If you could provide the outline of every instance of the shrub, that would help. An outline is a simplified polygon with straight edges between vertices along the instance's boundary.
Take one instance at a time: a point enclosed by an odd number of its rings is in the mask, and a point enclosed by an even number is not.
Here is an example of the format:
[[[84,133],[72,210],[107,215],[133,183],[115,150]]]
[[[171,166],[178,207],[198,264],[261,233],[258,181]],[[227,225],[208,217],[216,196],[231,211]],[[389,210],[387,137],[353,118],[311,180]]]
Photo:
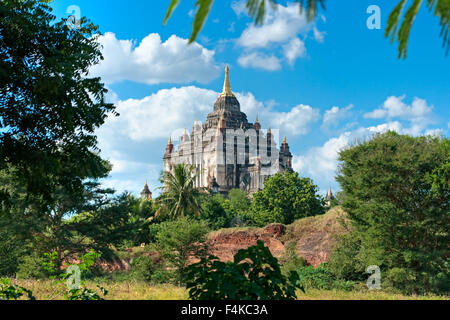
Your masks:
[[[296,289],[304,290],[298,283],[298,276],[295,272],[291,272],[289,278],[282,274],[278,260],[272,256],[269,250],[262,241],[258,241],[257,245],[244,250],[240,250],[234,257],[234,262],[221,262],[217,257],[211,256],[207,258],[202,258],[200,262],[187,267],[186,273],[189,280],[186,285],[189,292],[189,297],[194,300],[292,300],[296,299]]]
[[[309,289],[330,290],[334,289],[348,291],[352,290],[355,286],[355,282],[342,279],[338,279],[334,273],[328,268],[328,263],[324,263],[316,268],[312,266],[308,266],[300,267],[297,271],[301,282],[305,289]]]
[[[315,269],[313,266],[306,266],[298,269],[297,271],[301,282],[303,286],[307,289],[312,289],[331,290],[336,279],[336,276],[327,268],[321,265]]]
[[[282,258],[281,260],[282,266],[281,265],[282,270],[285,275],[289,274],[291,271],[295,271],[302,267],[306,266],[307,264],[306,260],[302,257],[300,257],[297,253],[296,246],[296,242],[294,241],[290,241],[286,243],[285,248],[285,253]]]
[[[156,267],[154,263],[152,258],[148,256],[139,256],[141,257],[134,258],[131,264],[131,272],[133,277],[140,280],[149,281],[151,280],[153,275],[156,270]]]
[[[175,268],[178,274],[178,281],[181,282],[184,280],[184,270],[188,263],[190,257],[201,257],[205,255],[206,251],[204,242],[206,235],[209,230],[208,225],[206,221],[198,221],[194,219],[184,217],[177,220],[164,222],[159,225],[156,237],[157,241],[157,245],[163,258],[168,262],[169,266]]]
[[[23,258],[21,263],[19,264],[16,276],[19,279],[43,279],[49,277],[49,273],[42,267],[44,261],[41,257],[36,254],[32,254]]]
[[[332,251],[328,265],[330,269],[339,279],[343,279],[355,281],[363,281],[367,279],[366,268],[363,257],[360,253],[361,240],[351,234],[347,234],[340,237]]]
[[[155,270],[151,277],[151,282],[156,284],[160,284],[175,283],[177,280],[177,272],[174,270],[168,270],[164,268],[163,268]]]
[[[31,300],[35,300],[34,296],[33,296],[31,291],[26,289],[22,287],[11,284],[11,283],[10,279],[5,278],[1,278],[0,281],[0,300],[16,300],[23,296],[25,294],[27,294],[28,299]]]
[[[208,222],[212,230],[216,230],[227,227],[229,224],[230,219],[222,204],[225,200],[221,194],[213,196],[208,195],[202,204],[202,209],[200,219]]]
[[[0,225],[0,275],[7,276],[11,276],[15,274],[20,263],[20,257],[27,253],[24,247],[24,243],[16,237],[16,235],[7,228]],[[1,220],[4,217],[0,217]]]
[[[55,280],[55,283],[67,283],[67,290],[64,295],[67,300],[103,300],[103,298],[95,291],[88,288],[84,285],[85,281],[85,274],[89,272],[89,271],[95,263],[95,261],[101,257],[101,254],[92,250],[80,257],[80,262],[76,265],[71,265],[67,268],[65,273],[60,273],[60,270],[56,269],[57,267],[58,252],[45,253],[43,259],[43,265],[44,269],[51,274],[50,278]],[[103,296],[107,295],[108,291],[104,288],[97,285],[98,288]]]

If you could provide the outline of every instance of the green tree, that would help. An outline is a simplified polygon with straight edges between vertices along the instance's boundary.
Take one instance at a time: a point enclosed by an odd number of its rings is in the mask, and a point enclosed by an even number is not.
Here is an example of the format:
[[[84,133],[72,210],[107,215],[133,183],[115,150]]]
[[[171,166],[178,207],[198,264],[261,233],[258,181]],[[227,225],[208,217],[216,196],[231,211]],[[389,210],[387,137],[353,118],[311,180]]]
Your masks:
[[[83,181],[88,178],[99,178],[105,176],[104,167],[97,151],[97,141],[94,130],[103,124],[108,113],[114,113],[114,106],[105,102],[105,95],[107,91],[99,78],[89,78],[88,74],[90,67],[98,63],[102,58],[99,44],[96,36],[98,28],[83,17],[80,21],[79,28],[69,29],[65,20],[57,21],[50,8],[44,1],[32,0],[9,0],[1,2],[0,11],[0,170],[7,169],[11,165],[15,166],[14,174],[29,194],[40,196],[51,204],[60,187],[73,191],[83,189]],[[2,200],[7,200],[9,194],[2,192]]]
[[[248,193],[245,192],[239,189],[231,189],[228,195],[228,199],[226,200],[225,204],[229,209],[231,213],[235,216],[241,216],[245,214],[248,210],[251,204],[251,201],[249,197]]]
[[[210,227],[214,230],[216,230],[227,227],[230,221],[230,217],[229,213],[225,210],[223,205],[225,201],[223,195],[219,194],[213,196],[211,195],[206,195],[204,200],[202,202],[202,207],[201,212],[200,219],[207,221]]]
[[[149,219],[153,214],[153,210],[151,205],[151,201],[142,201],[125,192],[111,199],[105,199],[106,201],[88,211],[84,211],[73,217],[68,225],[73,230],[75,230],[74,237],[86,240],[86,246],[102,253],[105,258],[112,258],[113,253],[110,249],[111,246],[120,247],[124,246],[129,247],[140,245],[142,243],[148,243],[150,239],[148,229],[150,224]]]
[[[407,54],[407,46],[410,35],[410,31],[414,21],[424,1],[425,0],[413,0],[411,5],[406,11],[400,24],[402,13],[409,0],[400,0],[389,16],[385,37],[391,37],[391,42],[397,40],[399,44],[399,58],[406,58]],[[443,46],[447,48],[447,54],[450,47],[450,37],[449,33],[450,15],[450,2],[447,0],[426,0],[427,8],[439,19],[441,28],[441,36],[443,39]],[[205,23],[214,2],[214,0],[197,0],[195,4],[197,11],[194,19],[192,32],[188,43],[194,42],[202,29]],[[277,0],[248,0],[246,5],[249,16],[255,20],[255,25],[259,25],[263,24],[268,4],[276,11]],[[325,11],[325,0],[296,0],[299,4],[300,14],[305,10],[308,21],[312,21],[317,15],[319,7]],[[181,0],[172,0],[162,23],[165,25]]]
[[[390,132],[375,136],[372,140],[360,143],[340,153],[340,166],[337,178],[345,194],[343,207],[351,221],[352,235],[343,240],[347,249],[341,248],[338,253],[347,257],[342,259],[342,274],[359,274],[370,265],[378,265],[384,273],[384,283],[410,293],[428,292],[448,289],[450,269],[448,258],[450,239],[449,227],[450,223],[450,142],[447,138],[427,137],[415,137]],[[335,264],[333,269],[340,269],[339,264]]]
[[[204,221],[198,221],[191,218],[184,217],[177,220],[164,222],[158,225],[158,231],[156,237],[158,246],[161,251],[163,257],[169,262],[170,266],[175,267],[178,273],[178,281],[181,282],[185,280],[185,269],[189,262],[190,258],[195,257],[193,258],[201,257],[205,254],[206,250],[204,242],[206,235],[209,230],[207,223]]]
[[[182,164],[174,165],[173,172],[163,172],[161,180],[163,193],[157,200],[157,202],[160,206],[155,216],[167,216],[171,218],[176,218],[191,215],[200,215],[201,211],[201,202],[200,202],[202,195],[201,189],[193,187],[198,174],[195,167],[191,165]]]
[[[318,188],[309,178],[300,178],[297,172],[286,171],[282,173],[278,173],[265,181],[263,190],[254,194],[254,198],[247,217],[253,223],[258,226],[264,226],[271,223],[278,223],[289,224],[300,218],[322,214],[324,213],[323,198],[317,194]]]

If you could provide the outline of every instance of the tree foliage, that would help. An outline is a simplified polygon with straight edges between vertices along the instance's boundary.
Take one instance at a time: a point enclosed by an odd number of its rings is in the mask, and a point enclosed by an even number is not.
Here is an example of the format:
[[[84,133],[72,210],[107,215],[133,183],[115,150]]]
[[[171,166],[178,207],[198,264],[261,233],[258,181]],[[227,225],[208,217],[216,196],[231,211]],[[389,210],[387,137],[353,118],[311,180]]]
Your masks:
[[[224,202],[226,201],[222,194],[218,194],[213,196],[208,194],[202,201],[201,210],[201,214],[199,218],[200,219],[208,222],[209,225],[212,230],[216,230],[227,227],[231,219],[231,215],[226,210],[224,207]]]
[[[271,223],[277,223],[290,224],[296,220],[305,217],[318,215],[324,213],[323,198],[317,194],[319,188],[308,178],[300,178],[297,172],[286,171],[275,175],[267,179],[264,184],[264,189],[254,194],[254,198],[247,217],[251,222],[258,226],[264,226]]]
[[[414,21],[421,7],[423,0],[413,0],[412,4],[404,14],[402,23],[400,25],[400,18],[404,8],[409,1],[407,0],[400,0],[389,16],[385,36],[391,38],[391,42],[397,40],[399,44],[399,58],[406,58],[407,54],[407,46],[410,35],[410,31]],[[443,39],[443,46],[447,48],[447,54],[450,47],[449,25],[450,23],[450,2],[447,0],[427,0],[427,8],[440,20],[441,32],[441,36]],[[214,0],[197,0],[195,5],[198,9],[195,16],[191,36],[188,43],[194,42],[202,29],[206,21],[213,4]],[[247,0],[246,6],[249,16],[255,21],[255,25],[262,25],[267,11],[267,6],[270,5],[273,10],[276,10],[278,1],[274,0]],[[295,2],[299,3],[300,15],[305,10],[308,21],[314,20],[318,13],[319,8],[325,11],[325,0],[296,0]],[[181,0],[172,0],[164,19],[163,23],[165,25]]]
[[[344,241],[345,248],[340,248],[341,261],[334,269],[346,268],[340,273],[347,274],[359,274],[370,265],[379,265],[384,272],[386,283],[406,292],[414,293],[435,291],[443,288],[445,282],[448,288],[450,270],[448,260],[450,237],[450,142],[447,138],[427,137],[414,137],[388,132],[341,152],[339,158],[341,162],[337,179],[345,194],[343,206],[352,222],[352,235]]]
[[[403,15],[402,23],[400,25],[401,15],[405,7],[409,1],[407,0],[401,0],[399,2],[389,16],[385,36],[387,37],[391,37],[391,42],[398,41],[399,45],[399,58],[407,58],[407,47],[410,34],[413,23],[422,6],[423,0],[413,0],[410,6]],[[450,1],[446,0],[427,0],[427,8],[440,20],[441,32],[441,36],[443,39],[443,47],[447,47],[446,51],[448,55],[450,44],[449,28],[450,22]]]
[[[12,284],[10,279],[6,278],[0,278],[0,300],[17,300],[26,294],[28,299],[31,300],[35,300],[35,297],[33,296],[31,291],[23,287]]]
[[[195,166],[184,164],[176,164],[173,169],[173,173],[167,171],[163,172],[161,180],[163,193],[157,200],[158,205],[160,205],[160,210],[159,208],[155,216],[166,216],[173,218],[184,217],[190,215],[200,215],[201,211],[201,204],[202,190],[194,187],[194,183],[198,175]]]
[[[178,281],[181,282],[185,280],[185,269],[189,262],[189,259],[193,257],[195,258],[202,257],[205,253],[206,248],[204,243],[206,235],[209,230],[208,224],[204,221],[198,221],[191,218],[184,217],[176,220],[163,222],[157,228],[156,242],[163,256],[169,263],[171,267],[175,267],[178,273]]]
[[[200,262],[187,267],[186,274],[189,280],[186,285],[189,292],[189,297],[194,300],[296,300],[296,289],[304,290],[299,284],[298,274],[292,271],[288,277],[283,275],[279,265],[277,259],[273,257],[269,249],[265,247],[263,241],[258,241],[257,245],[249,248],[240,250],[234,257],[234,262],[221,262],[216,256],[210,256],[207,258],[202,258]]]
[[[99,28],[82,17],[79,28],[69,29],[65,20],[57,21],[55,16],[51,14],[52,9],[43,1],[33,0],[4,0],[0,9],[0,170],[7,169],[11,165],[15,166],[14,174],[25,188],[27,193],[43,197],[45,201],[53,202],[52,197],[60,186],[70,191],[79,191],[85,178],[102,178],[105,174],[104,165],[97,151],[97,141],[94,130],[103,124],[108,113],[114,112],[114,106],[105,102],[104,98],[107,91],[99,78],[88,78],[88,72],[91,66],[99,62],[102,58],[99,44],[95,38]],[[2,192],[3,199],[8,199],[7,194]]]

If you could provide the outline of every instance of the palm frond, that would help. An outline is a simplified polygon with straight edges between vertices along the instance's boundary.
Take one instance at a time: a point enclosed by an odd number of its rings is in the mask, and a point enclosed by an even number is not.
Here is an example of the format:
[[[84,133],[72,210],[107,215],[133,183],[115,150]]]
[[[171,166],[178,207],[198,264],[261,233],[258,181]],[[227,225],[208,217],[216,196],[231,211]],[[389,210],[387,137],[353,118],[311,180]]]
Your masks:
[[[407,48],[412,26],[417,15],[421,7],[423,0],[414,0],[404,15],[400,26],[401,15],[408,0],[401,0],[394,9],[389,16],[385,36],[391,38],[391,43],[397,40],[399,44],[399,58],[405,59],[407,56]],[[440,35],[443,39],[443,47],[446,48],[446,54],[448,54],[450,46],[449,26],[450,16],[450,0],[427,0],[427,8],[436,16],[440,19],[441,30]]]

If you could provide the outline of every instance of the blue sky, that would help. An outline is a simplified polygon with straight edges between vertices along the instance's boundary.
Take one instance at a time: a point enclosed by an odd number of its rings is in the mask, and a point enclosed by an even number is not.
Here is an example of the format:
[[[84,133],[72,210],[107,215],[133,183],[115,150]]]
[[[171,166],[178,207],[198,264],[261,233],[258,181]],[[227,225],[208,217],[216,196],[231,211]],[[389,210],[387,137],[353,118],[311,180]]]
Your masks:
[[[314,22],[308,24],[293,3],[281,1],[276,11],[270,11],[263,27],[255,27],[243,8],[244,2],[216,0],[207,22],[196,43],[188,47],[185,43],[191,32],[194,1],[182,1],[165,27],[161,24],[170,1],[134,1],[100,0],[92,1],[58,0],[52,4],[58,17],[66,17],[74,4],[80,9],[80,13],[99,25],[105,60],[90,71],[92,75],[101,76],[110,91],[109,98],[118,105],[119,118],[111,119],[97,132],[103,156],[114,164],[111,176],[105,183],[119,191],[127,190],[138,195],[147,179],[153,192],[158,185],[157,179],[162,168],[162,158],[169,135],[177,136],[184,127],[191,128],[195,120],[204,121],[222,87],[225,64],[231,65],[231,84],[251,122],[259,113],[262,126],[279,129],[281,137],[286,135],[294,157],[294,167],[301,175],[313,178],[324,194],[329,187],[340,188],[334,180],[337,152],[357,139],[389,129],[413,135],[440,134],[447,136],[450,129],[450,61],[442,47],[438,20],[423,6],[413,26],[406,60],[397,60],[397,46],[384,37],[387,18],[397,1],[355,0],[340,2],[328,0],[326,8]],[[370,15],[366,11],[371,4],[381,8],[381,30],[368,30],[366,22]]]

